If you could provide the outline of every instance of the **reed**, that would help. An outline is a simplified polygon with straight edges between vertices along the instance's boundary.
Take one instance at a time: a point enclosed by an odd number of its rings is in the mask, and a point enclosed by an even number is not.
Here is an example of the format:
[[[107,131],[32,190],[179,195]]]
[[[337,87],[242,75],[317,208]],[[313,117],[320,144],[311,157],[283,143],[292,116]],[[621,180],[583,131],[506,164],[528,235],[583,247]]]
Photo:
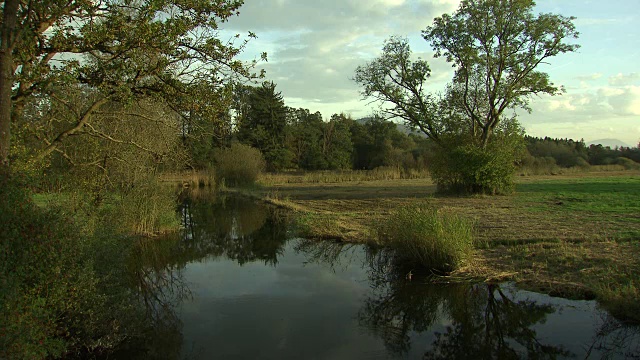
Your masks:
[[[472,224],[468,221],[454,214],[450,214],[437,209],[427,204],[411,204],[400,208],[381,224],[378,230],[378,237],[394,249],[398,257],[413,265],[424,267],[433,271],[448,273],[458,268],[470,255],[474,247]]]

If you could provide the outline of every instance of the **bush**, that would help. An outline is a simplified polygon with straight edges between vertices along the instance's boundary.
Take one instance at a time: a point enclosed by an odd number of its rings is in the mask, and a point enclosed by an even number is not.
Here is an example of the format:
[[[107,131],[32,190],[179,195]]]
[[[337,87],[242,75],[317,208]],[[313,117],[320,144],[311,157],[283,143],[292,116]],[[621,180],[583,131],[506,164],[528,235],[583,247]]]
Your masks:
[[[216,178],[224,180],[225,184],[237,186],[248,185],[254,184],[259,175],[265,168],[265,161],[263,156],[258,149],[239,143],[234,143],[228,148],[215,150],[214,156],[216,167]]]
[[[560,171],[560,167],[556,164],[556,160],[552,157],[536,157],[530,155],[523,157],[520,167],[520,173],[524,175],[549,175],[558,174]],[[580,158],[582,161],[586,161],[584,159]]]
[[[117,222],[121,224],[121,231],[123,230],[128,234],[150,235],[179,229],[180,223],[176,213],[177,207],[175,189],[169,186],[159,184],[155,178],[150,178],[146,181],[142,181],[131,189],[121,195],[109,212],[109,217],[113,219],[112,223]]]
[[[615,160],[617,165],[622,165],[625,169],[626,170],[635,170],[640,169],[640,163],[635,162],[631,159],[624,157],[619,157]]]
[[[441,272],[450,272],[459,267],[470,254],[473,248],[473,241],[472,226],[470,222],[455,215],[445,213],[427,205],[412,205],[400,208],[387,219],[378,229],[379,238],[387,243],[396,251],[398,257],[405,262]]]
[[[512,193],[514,189],[515,157],[512,151],[495,146],[482,149],[474,145],[463,145],[450,148],[442,148],[436,158],[432,161],[430,169],[432,177],[438,188],[438,192],[464,194],[505,194]]]
[[[80,228],[60,210],[44,210],[34,205],[23,184],[13,178],[2,175],[0,179],[0,214],[3,224],[0,228],[0,312],[0,359],[39,359],[112,349],[127,337],[136,334],[131,330],[137,311],[131,305],[131,291],[123,284],[125,278],[120,271],[124,269],[128,239],[106,235],[101,239],[84,237]],[[104,260],[102,266],[98,266],[100,259]]]

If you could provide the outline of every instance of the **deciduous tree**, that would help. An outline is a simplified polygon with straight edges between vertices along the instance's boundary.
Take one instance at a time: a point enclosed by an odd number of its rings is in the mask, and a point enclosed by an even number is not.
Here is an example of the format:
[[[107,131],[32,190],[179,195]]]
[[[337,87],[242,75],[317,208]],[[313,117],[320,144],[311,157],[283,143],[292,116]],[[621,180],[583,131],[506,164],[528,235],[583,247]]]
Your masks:
[[[81,132],[91,120],[93,113],[109,102],[115,100],[125,102],[140,96],[158,96],[183,117],[198,115],[216,121],[214,114],[218,110],[206,104],[217,104],[216,100],[229,93],[224,87],[228,80],[237,77],[251,77],[250,65],[235,59],[244,48],[246,41],[235,37],[227,41],[220,39],[220,27],[229,18],[237,14],[242,0],[142,0],[138,1],[118,0],[48,0],[40,1],[12,0],[5,2],[3,9],[2,38],[0,49],[0,88],[8,91],[0,91],[0,153],[3,163],[8,163],[10,148],[10,123],[20,116],[27,99],[36,93],[45,94],[51,102],[58,100],[56,90],[70,84],[83,84],[99,91],[101,95],[66,128],[57,135],[43,151],[43,156],[55,151],[66,138]]]
[[[539,70],[539,66],[550,58],[563,53],[576,51],[580,46],[566,41],[579,37],[572,21],[576,18],[553,14],[534,15],[535,2],[531,0],[464,0],[453,15],[446,14],[435,19],[433,25],[428,27],[422,32],[423,36],[434,48],[436,57],[443,57],[455,67],[454,85],[464,113],[471,122],[473,135],[478,137],[482,147],[486,147],[493,132],[504,118],[505,110],[521,108],[529,109],[529,100],[534,95],[542,94],[557,95],[564,90],[550,81],[548,74]]]

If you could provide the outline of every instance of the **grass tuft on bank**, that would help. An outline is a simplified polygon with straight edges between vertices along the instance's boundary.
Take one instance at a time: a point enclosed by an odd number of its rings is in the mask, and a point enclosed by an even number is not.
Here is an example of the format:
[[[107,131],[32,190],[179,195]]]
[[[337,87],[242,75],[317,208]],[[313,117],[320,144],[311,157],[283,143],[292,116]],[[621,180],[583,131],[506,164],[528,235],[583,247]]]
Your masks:
[[[458,268],[470,255],[474,248],[473,227],[470,221],[456,215],[447,213],[437,209],[425,203],[402,206],[391,214],[378,228],[378,235],[380,240],[392,247],[396,252],[398,257],[406,261],[433,271],[448,273]]]

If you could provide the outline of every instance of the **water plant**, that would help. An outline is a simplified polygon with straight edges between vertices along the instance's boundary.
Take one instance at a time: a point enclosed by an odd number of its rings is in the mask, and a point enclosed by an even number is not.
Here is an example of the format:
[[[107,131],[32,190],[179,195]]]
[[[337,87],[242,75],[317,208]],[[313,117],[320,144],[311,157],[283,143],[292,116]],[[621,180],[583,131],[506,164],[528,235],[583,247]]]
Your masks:
[[[399,208],[394,212],[379,226],[378,231],[379,238],[394,249],[398,258],[407,264],[424,267],[433,271],[448,273],[459,267],[469,256],[473,248],[473,228],[471,222],[454,214],[439,210],[427,203],[421,203],[407,205]]]

